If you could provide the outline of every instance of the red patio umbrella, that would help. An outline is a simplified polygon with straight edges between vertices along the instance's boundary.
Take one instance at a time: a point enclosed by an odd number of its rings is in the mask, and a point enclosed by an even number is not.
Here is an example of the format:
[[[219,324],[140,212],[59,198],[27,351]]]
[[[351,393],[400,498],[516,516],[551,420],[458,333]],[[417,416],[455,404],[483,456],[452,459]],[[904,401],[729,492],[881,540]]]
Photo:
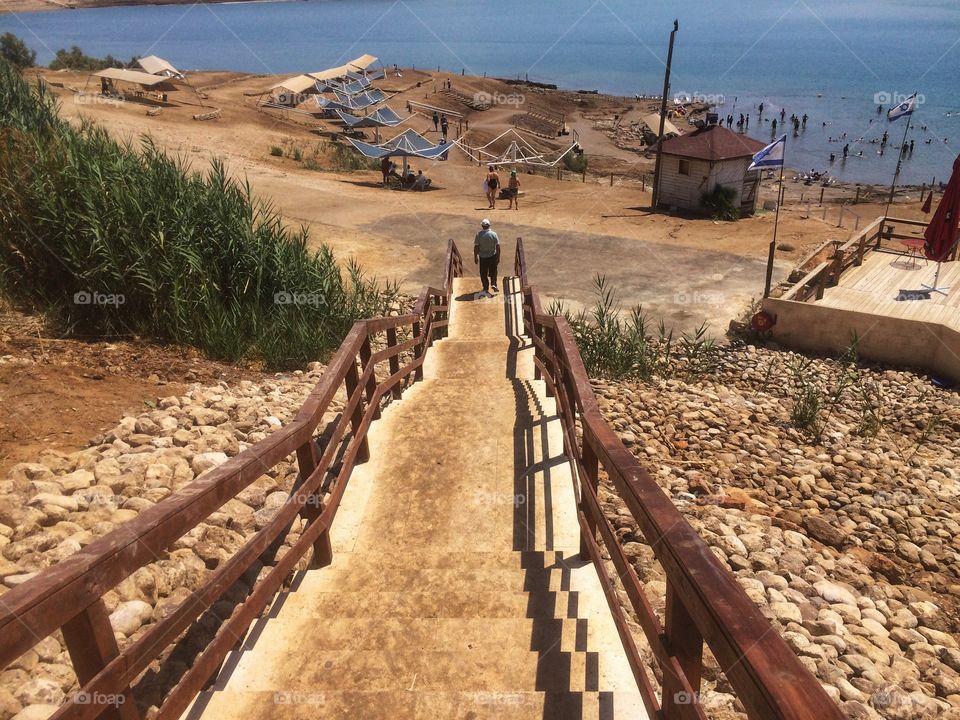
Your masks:
[[[951,254],[956,246],[958,238],[958,219],[960,219],[960,155],[954,161],[952,174],[938,207],[924,233],[925,243],[925,255],[928,259],[936,261],[938,264],[933,286],[929,289],[945,294],[946,288],[941,289],[937,287],[941,263]]]

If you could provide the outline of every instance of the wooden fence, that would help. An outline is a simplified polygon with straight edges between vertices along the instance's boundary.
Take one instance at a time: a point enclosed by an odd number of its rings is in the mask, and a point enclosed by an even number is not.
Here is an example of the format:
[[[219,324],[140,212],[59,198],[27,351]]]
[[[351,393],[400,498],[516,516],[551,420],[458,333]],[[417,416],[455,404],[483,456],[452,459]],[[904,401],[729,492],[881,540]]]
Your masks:
[[[157,718],[179,718],[295,569],[298,562],[312,549],[312,566],[323,566],[331,561],[329,531],[355,464],[368,458],[367,432],[386,395],[399,399],[408,378],[421,379],[423,363],[435,333],[446,326],[453,278],[462,274],[462,258],[452,240],[448,244],[442,289],[424,288],[411,314],[356,322],[293,421],[115,530],[91,543],[76,554],[6,593],[0,606],[0,668],[5,667],[46,637],[61,629],[81,688],[52,716],[58,720],[103,717],[131,719],[140,717],[130,688],[134,681],[239,580],[260,562],[265,566],[247,595],[164,699]],[[273,518],[169,615],[150,626],[136,641],[119,651],[102,596],[140,568],[157,560],[180,538],[293,452],[300,469],[295,489]],[[300,536],[278,561],[269,560],[298,515],[306,521]],[[325,429],[318,426],[342,384],[347,395],[343,411]],[[386,362],[389,375],[379,383],[375,370]],[[398,341],[401,328],[410,331],[408,340]],[[401,356],[413,358],[401,367]]]
[[[522,287],[525,333],[534,341],[536,378],[545,380],[549,393],[555,397],[562,423],[565,452],[570,461],[581,529],[581,554],[589,554],[597,569],[613,616],[649,716],[666,720],[706,720],[698,699],[702,669],[703,645],[707,643],[751,720],[841,720],[843,714],[729,572],[624,445],[602,415],[567,320],[544,313],[536,289],[529,284],[522,240],[518,240],[514,266]],[[660,621],[597,498],[601,466],[626,505],[667,576],[664,623]],[[602,551],[608,554],[662,673],[663,681],[658,699],[616,592],[616,585],[606,572]]]

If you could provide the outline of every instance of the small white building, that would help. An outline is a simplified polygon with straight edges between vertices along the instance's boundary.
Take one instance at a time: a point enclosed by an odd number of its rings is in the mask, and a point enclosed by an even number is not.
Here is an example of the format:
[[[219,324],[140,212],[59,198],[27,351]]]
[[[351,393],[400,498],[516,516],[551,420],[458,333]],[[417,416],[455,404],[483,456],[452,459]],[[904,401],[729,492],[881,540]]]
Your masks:
[[[740,208],[741,214],[748,215],[755,211],[760,175],[759,171],[747,171],[753,156],[764,147],[764,143],[717,125],[708,125],[686,135],[663,140],[658,205],[663,208],[674,208],[702,213],[701,196],[711,193],[719,185],[735,191],[734,204]]]

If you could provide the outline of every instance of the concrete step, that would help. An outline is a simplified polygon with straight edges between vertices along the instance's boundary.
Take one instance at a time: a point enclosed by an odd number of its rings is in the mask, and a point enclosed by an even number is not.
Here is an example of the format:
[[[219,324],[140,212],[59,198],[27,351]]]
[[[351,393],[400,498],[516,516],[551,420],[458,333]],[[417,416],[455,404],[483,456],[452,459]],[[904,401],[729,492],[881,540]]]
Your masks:
[[[399,646],[389,649],[352,649],[322,650],[314,647],[310,637],[302,637],[296,647],[281,651],[267,647],[243,654],[228,677],[222,678],[219,687],[227,692],[238,692],[282,690],[304,692],[349,691],[399,691],[412,688],[422,691],[529,691],[578,692],[608,690],[636,690],[616,672],[607,672],[604,660],[598,652],[566,652],[554,647],[538,652],[512,646],[480,646],[466,650],[427,650],[414,646]]]
[[[289,593],[278,606],[281,613],[295,613],[319,619],[335,617],[467,618],[578,618],[579,602],[578,593],[544,591],[536,593],[502,591],[491,588],[480,594],[473,588],[464,588],[459,586],[439,591],[421,591],[416,589],[373,593],[366,591]]]
[[[489,649],[502,647],[505,637],[528,651],[545,651],[551,648],[567,652],[584,652],[591,649],[591,624],[587,619],[545,618],[414,618],[346,618],[340,617],[326,618],[319,622],[315,617],[298,617],[294,620],[288,620],[285,613],[269,620],[271,643],[295,648],[302,639],[309,637],[310,647],[319,650],[379,650],[390,652],[405,648],[418,648],[424,651],[468,651],[480,648]],[[254,631],[243,647],[244,653],[254,649],[261,633]]]
[[[369,691],[337,691],[298,692],[291,691],[206,693],[199,698],[194,716],[223,720],[279,717],[294,720],[318,720],[352,718],[367,720],[531,720],[608,720],[644,717],[641,697],[635,692],[517,692],[468,691],[464,692],[420,691],[415,690]]]

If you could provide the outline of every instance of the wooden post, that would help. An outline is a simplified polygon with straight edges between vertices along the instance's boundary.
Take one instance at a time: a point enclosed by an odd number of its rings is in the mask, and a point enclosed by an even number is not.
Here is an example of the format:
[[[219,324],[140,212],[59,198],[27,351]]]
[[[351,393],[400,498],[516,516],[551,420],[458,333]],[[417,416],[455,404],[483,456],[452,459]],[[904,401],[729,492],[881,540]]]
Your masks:
[[[395,347],[397,344],[397,333],[396,328],[390,328],[386,331],[387,337],[388,347]],[[393,355],[389,360],[390,374],[394,375],[399,372],[400,368],[399,360],[399,355]],[[395,399],[400,399],[402,393],[399,383],[392,388],[392,394]]]
[[[825,188],[821,187],[819,199],[818,206],[822,206],[824,197]]]
[[[316,469],[318,460],[316,442],[311,438],[309,442],[297,449],[297,457],[301,483],[305,482],[313,473]],[[316,569],[328,566],[332,561],[332,547],[329,532],[325,531],[319,535],[313,546],[313,553],[309,567]],[[307,523],[311,524],[319,518],[323,510],[322,495],[318,492],[313,492],[307,499],[301,511],[301,515]],[[341,415],[340,422],[344,421]]]
[[[95,677],[111,661],[119,655],[119,650],[106,607],[102,599],[99,599],[63,625],[61,629],[78,681],[81,687]],[[107,706],[99,717],[120,720],[136,720],[141,718],[129,687],[116,697],[116,703]],[[99,701],[101,698],[87,698],[91,702]]]
[[[588,483],[596,495],[598,493],[599,479],[598,471],[599,467],[598,458],[591,444],[587,429],[585,426],[583,430],[582,453],[582,463],[585,475],[581,482]],[[596,541],[597,525],[596,520],[583,498],[583,493],[581,490],[581,508],[592,536],[592,540]],[[587,545],[587,539],[581,533],[580,548],[580,554],[583,559],[590,557]]]
[[[856,266],[861,266],[862,264],[866,246],[866,233],[861,235],[859,240],[858,245],[856,260],[855,262]]]
[[[426,341],[424,339],[423,343],[414,347],[414,358],[417,359],[424,353]],[[421,323],[418,321],[413,323],[413,334],[416,338],[421,335]],[[415,370],[415,381],[423,380],[423,368],[422,364]]]
[[[360,352],[361,366],[365,372],[370,364],[372,353],[370,339],[368,334],[361,347]],[[372,404],[374,400],[374,395],[376,391],[377,383],[374,369],[366,383],[365,389],[367,404]],[[380,415],[379,402],[373,413],[373,420],[379,419]]]
[[[345,378],[345,387],[348,403],[359,384],[359,376],[356,361],[353,361],[347,371]],[[358,435],[363,416],[364,404],[361,400],[357,405],[350,419],[351,423],[351,427],[355,437]],[[368,442],[366,436],[361,440],[361,444],[357,456],[357,461],[362,462],[366,461],[370,458]]]
[[[668,582],[667,586],[665,610],[665,636],[668,652],[676,658],[694,694],[692,698],[685,695],[677,678],[668,673],[664,672],[662,705],[665,720],[678,720],[683,717],[682,706],[699,702],[697,695],[700,688],[702,665],[703,639],[692,618],[687,611],[673,584]]]

